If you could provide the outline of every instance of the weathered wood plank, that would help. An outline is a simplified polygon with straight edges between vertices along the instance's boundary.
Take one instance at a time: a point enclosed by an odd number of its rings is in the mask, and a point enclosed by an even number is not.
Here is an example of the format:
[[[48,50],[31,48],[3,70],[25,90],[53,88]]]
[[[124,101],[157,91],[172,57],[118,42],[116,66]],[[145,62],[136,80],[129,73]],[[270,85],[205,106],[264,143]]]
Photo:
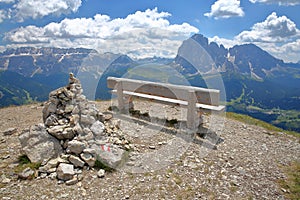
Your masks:
[[[126,91],[152,95],[175,99],[187,101],[189,96],[188,91],[190,90],[194,91],[198,103],[211,105],[215,106],[219,106],[219,100],[220,96],[219,94],[219,90],[203,88],[188,86],[168,84],[166,83],[158,83],[154,82],[137,80],[121,78],[109,77],[107,79],[107,86],[112,89],[116,89],[117,81],[122,81],[123,85],[123,89]]]

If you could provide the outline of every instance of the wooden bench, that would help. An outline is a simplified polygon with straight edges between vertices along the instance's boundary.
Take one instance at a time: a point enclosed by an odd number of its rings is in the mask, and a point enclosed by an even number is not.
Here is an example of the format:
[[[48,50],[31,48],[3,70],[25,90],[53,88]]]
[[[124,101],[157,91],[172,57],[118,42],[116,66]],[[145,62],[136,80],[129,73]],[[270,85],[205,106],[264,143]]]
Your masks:
[[[219,104],[220,93],[219,90],[188,86],[170,84],[146,81],[137,80],[124,78],[108,77],[107,80],[107,84],[108,88],[112,89],[112,93],[114,93],[117,95],[118,105],[119,110],[125,110],[125,96],[129,97],[130,100],[133,96],[137,97],[151,100],[166,104],[175,104],[183,106],[187,106],[187,128],[192,129],[197,128],[200,119],[198,115],[199,111],[201,110],[224,111],[225,106]]]

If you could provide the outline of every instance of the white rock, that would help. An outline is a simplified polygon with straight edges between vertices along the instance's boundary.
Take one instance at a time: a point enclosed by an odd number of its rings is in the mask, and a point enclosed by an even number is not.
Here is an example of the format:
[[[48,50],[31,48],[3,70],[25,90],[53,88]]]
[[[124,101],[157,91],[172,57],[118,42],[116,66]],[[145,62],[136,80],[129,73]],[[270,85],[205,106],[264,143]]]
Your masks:
[[[83,167],[85,163],[86,162],[82,161],[79,157],[72,155],[69,157],[69,161],[76,167]]]
[[[103,123],[99,121],[96,121],[90,128],[90,129],[93,133],[95,136],[95,137],[99,136],[103,136],[103,134],[105,127]]]
[[[83,153],[81,152],[85,149],[85,145],[84,143],[77,140],[73,140],[68,142],[68,146],[67,151],[69,151],[73,153],[78,154]]]
[[[78,181],[78,180],[76,176],[72,176],[74,177],[70,180],[66,181],[66,185],[73,185],[79,182]]]
[[[105,170],[104,169],[100,169],[97,173],[97,174],[99,178],[103,178],[105,175]]]
[[[74,166],[72,164],[60,163],[58,167],[56,172],[57,174],[57,178],[61,180],[67,181],[72,179],[75,173],[74,170]]]
[[[50,128],[47,129],[48,132],[52,135],[58,139],[64,139],[63,135],[62,134],[63,130],[64,132],[65,125],[61,125],[59,126],[54,126]]]
[[[96,153],[95,149],[89,148],[87,148],[83,150],[84,153],[88,153],[94,155],[96,154]]]
[[[8,178],[3,174],[2,174],[0,178],[1,178],[1,183],[6,184],[10,183],[12,181]]]
[[[81,115],[80,124],[83,126],[89,126],[96,122],[95,118],[93,116],[87,115]]]
[[[22,171],[19,175],[19,178],[24,179],[30,179],[34,177],[35,171],[28,167]]]
[[[67,104],[65,108],[65,112],[68,113],[72,112],[74,108],[75,107],[71,104]]]
[[[90,154],[88,153],[83,153],[79,156],[91,167],[93,167],[95,164],[96,159]]]
[[[57,178],[57,174],[58,173],[54,172],[50,174],[49,177],[49,178],[53,180]]]

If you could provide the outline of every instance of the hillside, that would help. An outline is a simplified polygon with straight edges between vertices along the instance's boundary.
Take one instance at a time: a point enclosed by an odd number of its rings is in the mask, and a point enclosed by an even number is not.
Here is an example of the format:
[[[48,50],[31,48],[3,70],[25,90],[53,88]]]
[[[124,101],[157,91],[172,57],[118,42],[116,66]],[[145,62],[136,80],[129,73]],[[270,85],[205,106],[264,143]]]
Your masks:
[[[223,127],[222,116],[215,116],[219,123],[208,126],[210,118],[207,114],[205,118],[205,126],[210,128],[206,140],[197,136],[192,140],[186,140],[186,146],[175,146],[179,154],[169,158],[169,163],[165,166],[163,160],[158,159],[166,148],[174,147],[172,141],[177,141],[186,137],[183,132],[178,132],[179,130],[166,127],[162,129],[153,129],[143,121],[121,119],[122,132],[130,138],[136,149],[130,155],[145,154],[150,154],[154,156],[146,162],[150,164],[155,164],[156,168],[142,173],[137,173],[119,170],[111,172],[106,172],[104,178],[97,178],[97,169],[85,169],[78,173],[83,179],[75,185],[67,186],[49,178],[36,178],[32,180],[18,180],[17,170],[20,168],[18,158],[22,154],[18,137],[24,129],[28,129],[32,125],[42,122],[42,107],[39,103],[30,105],[14,106],[0,109],[0,163],[1,174],[0,183],[0,198],[5,199],[119,199],[263,199],[288,199],[291,190],[278,183],[288,181],[288,176],[284,172],[285,168],[295,162],[299,163],[300,147],[299,139],[281,132],[270,131],[265,129],[226,118]],[[164,106],[147,102],[140,101],[135,104],[136,108],[153,116],[162,113],[156,111],[164,111],[168,117],[174,118],[181,111],[177,108]],[[98,109],[103,112],[111,105],[111,101],[95,102]],[[214,139],[218,135],[222,141],[214,147]],[[10,128],[17,128],[15,132],[8,133],[4,131]],[[133,156],[129,162],[138,162]],[[297,200],[300,196],[294,196]]]

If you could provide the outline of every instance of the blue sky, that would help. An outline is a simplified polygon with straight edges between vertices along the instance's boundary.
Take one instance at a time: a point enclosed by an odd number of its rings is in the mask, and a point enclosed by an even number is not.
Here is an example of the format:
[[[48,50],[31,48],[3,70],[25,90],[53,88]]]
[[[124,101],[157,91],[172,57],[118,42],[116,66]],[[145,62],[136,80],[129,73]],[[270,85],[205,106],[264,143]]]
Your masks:
[[[110,52],[127,54],[134,58],[140,58],[153,56],[174,57],[181,42],[194,34],[199,33],[228,48],[236,44],[253,43],[259,46],[273,55],[288,62],[298,62],[300,58],[300,19],[299,15],[300,9],[300,0],[179,0],[54,0],[50,1],[42,0],[0,0],[0,50],[22,46],[74,48],[79,47],[92,48],[102,52]]]

